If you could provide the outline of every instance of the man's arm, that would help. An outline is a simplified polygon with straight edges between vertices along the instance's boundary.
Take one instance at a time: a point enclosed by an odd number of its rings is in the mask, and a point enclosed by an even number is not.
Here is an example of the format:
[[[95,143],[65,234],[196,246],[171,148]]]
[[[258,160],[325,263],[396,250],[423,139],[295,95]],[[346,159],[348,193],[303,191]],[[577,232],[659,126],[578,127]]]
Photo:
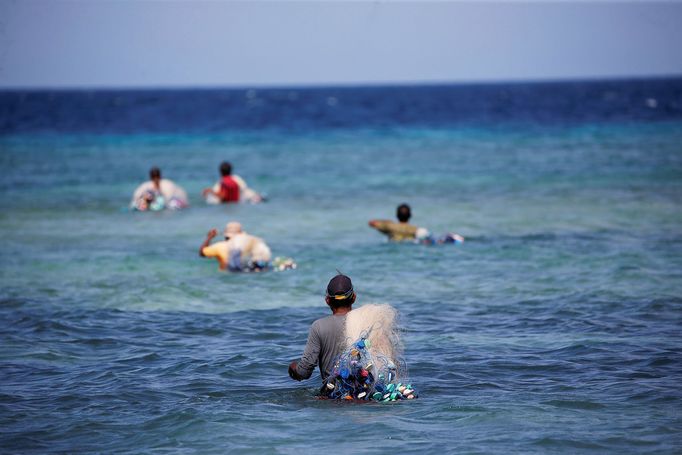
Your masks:
[[[320,352],[320,340],[314,323],[310,330],[304,353],[299,361],[292,361],[289,366],[289,376],[293,379],[299,381],[310,378],[315,367],[317,365]]]
[[[202,196],[205,197],[210,194],[222,200],[222,195],[220,191],[220,182],[211,187],[208,187],[202,190]]]
[[[212,257],[216,258],[219,262],[219,268],[223,270],[227,269],[229,259],[231,250],[229,242],[216,242],[209,245],[210,240],[217,235],[217,231],[213,228],[207,235],[206,239],[200,248],[199,252],[200,256],[209,258]]]
[[[388,225],[392,222],[388,220],[370,220],[368,224],[369,224],[369,226],[383,233],[387,233],[389,232]]]
[[[206,257],[203,250],[207,247],[209,246],[210,242],[217,234],[217,230],[215,229],[211,229],[207,234],[207,235],[204,241],[201,245],[199,251],[199,255],[202,257]]]

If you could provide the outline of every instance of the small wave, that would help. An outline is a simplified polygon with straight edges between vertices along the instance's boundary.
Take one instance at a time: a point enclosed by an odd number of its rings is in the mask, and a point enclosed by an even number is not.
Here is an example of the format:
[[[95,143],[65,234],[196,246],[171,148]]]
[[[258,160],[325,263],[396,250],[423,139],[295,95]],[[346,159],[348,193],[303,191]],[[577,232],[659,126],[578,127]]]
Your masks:
[[[600,410],[605,408],[606,406],[599,403],[590,401],[582,400],[552,400],[541,402],[544,404],[556,407],[563,408],[571,409],[592,410]]]

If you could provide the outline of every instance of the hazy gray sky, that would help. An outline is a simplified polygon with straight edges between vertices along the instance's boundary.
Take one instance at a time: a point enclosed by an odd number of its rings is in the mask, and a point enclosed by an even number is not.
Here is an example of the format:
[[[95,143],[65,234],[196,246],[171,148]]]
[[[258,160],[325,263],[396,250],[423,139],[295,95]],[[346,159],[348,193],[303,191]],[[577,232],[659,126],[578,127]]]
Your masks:
[[[547,2],[498,1],[440,2],[377,1],[373,2],[205,1],[68,1],[0,0],[0,87],[235,86],[364,83],[442,82],[673,75],[682,75],[682,2],[551,1]]]

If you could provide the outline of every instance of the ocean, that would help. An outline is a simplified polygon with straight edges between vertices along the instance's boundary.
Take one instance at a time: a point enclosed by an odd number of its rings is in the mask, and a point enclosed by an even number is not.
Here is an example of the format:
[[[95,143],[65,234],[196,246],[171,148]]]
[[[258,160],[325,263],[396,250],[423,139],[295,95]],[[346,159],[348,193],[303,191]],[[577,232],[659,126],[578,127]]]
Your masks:
[[[151,90],[0,91],[0,452],[5,453],[421,453],[680,453],[682,438],[682,78],[469,85]],[[298,384],[287,377],[287,364],[301,355],[311,322],[329,313],[323,299],[326,283],[339,270],[353,278],[359,304],[387,302],[399,310],[407,369],[420,399],[393,403],[343,403],[316,399],[320,375]],[[268,242],[275,256],[294,257],[297,270],[256,274],[225,274],[197,252],[207,231],[235,220]],[[133,191],[153,165],[188,191],[191,205],[186,211],[143,213],[126,210]],[[392,244],[366,224],[372,218],[394,218],[396,206],[404,201],[412,206],[412,222],[435,233],[456,232],[467,238],[462,245]],[[218,179],[218,164],[224,160],[269,201],[258,205],[207,206],[199,193]]]

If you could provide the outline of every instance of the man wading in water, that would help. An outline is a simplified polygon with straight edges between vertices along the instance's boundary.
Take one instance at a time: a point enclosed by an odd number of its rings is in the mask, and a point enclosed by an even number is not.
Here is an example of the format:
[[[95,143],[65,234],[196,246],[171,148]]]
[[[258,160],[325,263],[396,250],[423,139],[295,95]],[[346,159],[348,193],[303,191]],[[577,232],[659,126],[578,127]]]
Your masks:
[[[318,364],[323,383],[329,377],[334,366],[334,361],[344,348],[346,315],[352,310],[352,306],[356,299],[356,295],[350,278],[340,273],[331,279],[327,287],[325,301],[332,311],[332,315],[315,320],[310,329],[306,345],[301,360],[291,362],[288,372],[291,378],[298,381],[309,378]],[[324,389],[320,392],[324,394]]]

